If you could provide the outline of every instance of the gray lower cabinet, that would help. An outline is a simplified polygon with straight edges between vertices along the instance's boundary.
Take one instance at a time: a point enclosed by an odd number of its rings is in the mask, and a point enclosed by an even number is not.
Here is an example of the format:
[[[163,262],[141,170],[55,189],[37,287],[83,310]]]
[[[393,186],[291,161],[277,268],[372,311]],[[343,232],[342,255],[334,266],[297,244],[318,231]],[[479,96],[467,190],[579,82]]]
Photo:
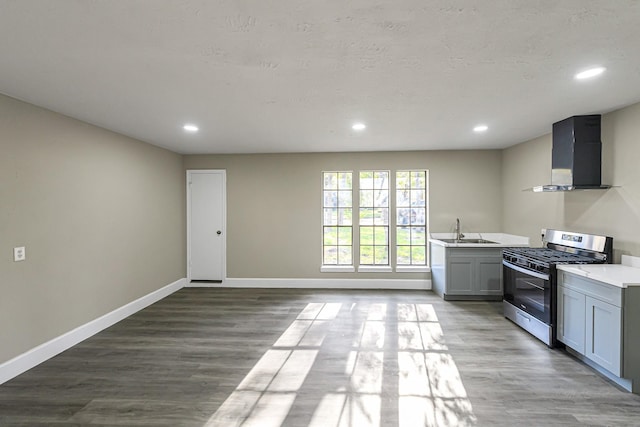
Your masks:
[[[585,319],[586,307],[585,303],[586,297],[583,293],[578,292],[559,284],[557,301],[558,313],[557,339],[582,354],[584,354],[585,348],[585,330],[586,326]]]
[[[640,327],[640,315],[637,310],[640,303],[640,287],[621,288],[613,285],[581,277],[565,272],[560,272],[557,291],[557,314],[558,318],[557,339],[598,370],[604,370],[613,375],[612,379],[630,391],[637,393],[640,385],[640,344],[636,334]]]
[[[595,298],[586,295],[585,301],[586,305],[586,325],[585,332],[586,336],[585,347],[585,356],[617,376],[621,376],[621,349],[622,315],[621,308]]]
[[[463,248],[445,247],[441,245],[431,244],[431,258],[432,288],[435,293],[448,300],[482,299],[501,300],[503,295],[502,280],[502,248]]]

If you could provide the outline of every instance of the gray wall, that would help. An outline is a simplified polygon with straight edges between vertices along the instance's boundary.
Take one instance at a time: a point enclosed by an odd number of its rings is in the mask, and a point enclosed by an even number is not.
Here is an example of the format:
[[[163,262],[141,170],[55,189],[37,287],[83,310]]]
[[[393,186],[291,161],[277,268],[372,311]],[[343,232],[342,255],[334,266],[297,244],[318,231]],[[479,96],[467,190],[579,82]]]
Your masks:
[[[619,263],[621,253],[640,257],[640,103],[605,115],[602,122],[602,136],[603,148],[602,183],[618,186],[605,191],[597,190],[556,193],[534,193],[521,191],[532,186],[551,183],[551,134],[503,150],[503,215],[505,232],[530,236],[532,243],[540,244],[540,229],[544,227],[608,235],[614,237],[614,260]]]
[[[456,217],[460,217],[466,232],[505,232],[528,236],[538,245],[540,229],[546,227],[607,234],[614,237],[616,262],[622,252],[640,257],[640,103],[603,116],[603,182],[619,186],[606,191],[542,194],[521,191],[551,181],[551,139],[550,134],[503,150],[462,151],[182,156],[0,95],[0,292],[0,363],[185,276],[185,169],[225,169],[227,173],[228,250],[227,275],[232,278],[425,278],[429,274],[411,273],[368,274],[320,273],[321,233],[321,172],[325,170],[404,169],[428,169],[430,173],[430,225],[433,232],[451,231]],[[12,262],[13,246],[27,247],[27,262]]]
[[[185,276],[185,191],[181,156],[4,96],[0,97],[0,363],[73,329]],[[14,246],[26,246],[27,261],[13,262]]]
[[[404,273],[388,274],[368,273],[320,273],[321,253],[321,171],[383,169],[428,169],[430,182],[430,222],[432,231],[440,232],[453,230],[456,217],[460,217],[465,231],[498,232],[502,229],[501,151],[495,150],[479,151],[439,151],[311,154],[231,155],[193,155],[184,157],[185,169],[225,169],[227,173],[227,276],[232,278],[425,278],[428,274]]]

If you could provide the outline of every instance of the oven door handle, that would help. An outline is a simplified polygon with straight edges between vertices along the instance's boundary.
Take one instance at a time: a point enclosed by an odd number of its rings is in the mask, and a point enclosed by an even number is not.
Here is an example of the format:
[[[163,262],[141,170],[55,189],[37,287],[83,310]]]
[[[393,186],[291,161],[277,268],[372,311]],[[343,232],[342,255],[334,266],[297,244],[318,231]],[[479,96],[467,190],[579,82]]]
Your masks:
[[[548,274],[544,274],[532,271],[510,263],[504,260],[502,262],[505,267],[509,268],[527,275],[538,278],[543,280],[548,281],[550,277],[549,276]]]

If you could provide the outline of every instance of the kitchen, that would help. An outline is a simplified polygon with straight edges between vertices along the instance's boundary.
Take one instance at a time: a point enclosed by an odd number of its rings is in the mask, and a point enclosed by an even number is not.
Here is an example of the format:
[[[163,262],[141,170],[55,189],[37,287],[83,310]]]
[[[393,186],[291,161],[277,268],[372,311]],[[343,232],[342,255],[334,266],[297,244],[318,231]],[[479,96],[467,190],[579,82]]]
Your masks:
[[[541,227],[613,236],[613,261],[619,263],[622,255],[640,256],[640,173],[638,169],[640,104],[620,100],[621,108],[602,113],[603,182],[615,187],[605,191],[537,194],[522,190],[550,182],[551,166],[551,119],[542,135],[501,149],[433,150],[272,154],[176,154],[6,96],[1,96],[0,132],[4,156],[0,160],[0,182],[13,184],[2,187],[0,227],[5,253],[18,246],[26,246],[26,262],[16,263],[7,255],[2,260],[1,363],[6,362],[48,341],[185,276],[185,171],[189,169],[226,169],[228,180],[228,278],[257,278],[397,280],[429,280],[425,273],[356,273],[324,274],[319,271],[320,249],[318,233],[321,213],[318,209],[320,178],[322,170],[401,169],[425,168],[429,170],[430,229],[434,231],[451,231],[458,216],[467,232],[500,232],[528,237],[532,245],[541,246]],[[272,237],[286,235],[281,223],[292,227],[284,239]],[[256,209],[263,208],[260,221],[256,221]],[[572,111],[556,119],[586,111]],[[62,251],[61,247],[75,248],[72,252]]]

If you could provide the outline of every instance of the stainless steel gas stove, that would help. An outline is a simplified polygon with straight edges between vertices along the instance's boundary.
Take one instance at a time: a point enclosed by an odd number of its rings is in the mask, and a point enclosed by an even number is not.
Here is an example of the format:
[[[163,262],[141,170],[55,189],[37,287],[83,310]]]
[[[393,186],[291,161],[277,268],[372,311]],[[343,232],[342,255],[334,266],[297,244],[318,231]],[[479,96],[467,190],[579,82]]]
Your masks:
[[[544,248],[504,248],[503,254],[504,316],[552,347],[556,345],[556,293],[557,281],[556,264],[577,264],[612,263],[612,238],[610,237],[555,230],[547,230],[544,237]]]

